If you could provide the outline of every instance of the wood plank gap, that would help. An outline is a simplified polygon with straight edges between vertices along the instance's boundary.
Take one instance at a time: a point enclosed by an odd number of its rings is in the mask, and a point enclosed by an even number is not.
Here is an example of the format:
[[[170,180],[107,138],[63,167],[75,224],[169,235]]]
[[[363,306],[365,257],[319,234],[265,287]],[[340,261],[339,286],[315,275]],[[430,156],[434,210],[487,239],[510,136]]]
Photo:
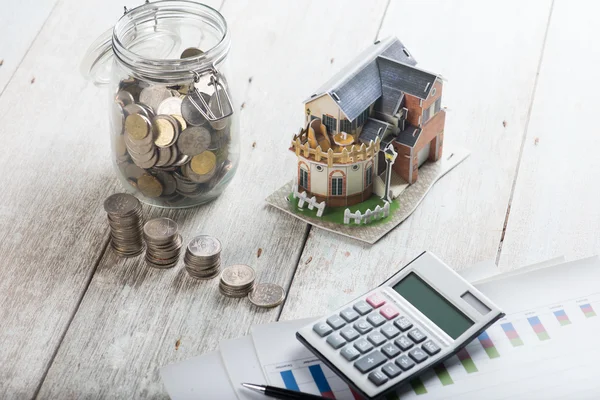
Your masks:
[[[32,399],[37,399],[39,393],[47,376],[48,372],[53,364],[55,358],[62,345],[66,335],[75,317],[86,294],[97,269],[108,248],[111,239],[110,232],[102,247],[102,251],[100,252],[88,277],[87,277],[84,289],[81,293],[74,309],[68,321],[57,345],[53,352],[51,357],[39,383],[33,395]]]
[[[374,41],[377,41],[386,16],[388,11],[391,0],[388,0],[384,9],[382,15],[377,31],[375,36]]]
[[[280,307],[275,321],[279,321],[284,309],[288,299],[287,294],[289,294],[289,291],[292,286],[296,273],[298,270],[301,259],[304,252],[305,247],[308,241],[308,239],[312,226],[311,224],[307,224],[303,238],[302,245],[298,253],[296,261],[296,265],[291,275],[289,283],[285,289],[286,295],[284,301]]]
[[[538,84],[541,67],[544,57],[548,34],[552,18],[554,8],[555,0],[552,0],[548,17],[548,20],[542,43],[542,47],[536,73],[528,110],[526,124],[522,136],[522,140],[519,152],[519,154],[507,207],[503,228],[496,257],[495,264],[499,265],[502,248],[510,214],[511,206],[513,199],[522,159],[523,152],[531,119],[531,115],[532,111]]]
[[[24,59],[25,59],[33,45],[35,43],[46,24],[55,11],[57,6],[60,2],[60,0],[55,3],[50,12],[40,27],[32,41],[30,43],[27,49],[21,58],[18,64],[10,76],[10,77],[0,92],[0,97],[3,95],[6,89],[9,85],[19,69]]]

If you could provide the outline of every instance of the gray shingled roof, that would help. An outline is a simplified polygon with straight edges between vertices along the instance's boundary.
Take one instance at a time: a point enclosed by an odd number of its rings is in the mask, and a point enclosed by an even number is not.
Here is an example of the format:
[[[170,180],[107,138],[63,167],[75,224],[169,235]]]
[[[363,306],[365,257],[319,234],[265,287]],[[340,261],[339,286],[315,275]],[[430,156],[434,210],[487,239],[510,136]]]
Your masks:
[[[406,129],[399,134],[398,135],[395,140],[400,143],[408,146],[413,147],[416,143],[422,131],[422,130],[416,127],[409,125]]]
[[[412,95],[421,99],[426,99],[434,85],[437,75],[430,73],[402,63],[397,62],[394,60],[379,56],[377,60],[380,76],[382,86],[391,88]]]
[[[305,103],[324,94],[330,95],[337,103],[342,111],[351,122],[382,95],[382,91],[379,68],[376,60],[378,56],[385,55],[387,59],[410,65],[417,64],[414,59],[397,38],[387,38],[374,44],[361,53],[350,63],[316,91]]]

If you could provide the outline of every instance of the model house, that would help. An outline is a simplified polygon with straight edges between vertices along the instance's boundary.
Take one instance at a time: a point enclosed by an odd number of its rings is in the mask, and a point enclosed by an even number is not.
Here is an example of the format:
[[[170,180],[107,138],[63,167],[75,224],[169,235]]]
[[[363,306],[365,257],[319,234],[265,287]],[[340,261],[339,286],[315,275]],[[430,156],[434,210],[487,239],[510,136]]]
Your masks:
[[[418,169],[426,160],[437,161],[441,156],[442,152],[445,111],[441,109],[442,81],[440,76],[415,68],[416,62],[409,52],[397,38],[389,38],[375,43],[363,52],[305,101],[306,126],[294,137],[291,149],[298,157],[298,186],[329,206],[347,206],[361,202],[371,196],[375,179],[385,170],[384,158],[378,153],[391,143],[398,154],[393,171],[410,185],[418,179]]]

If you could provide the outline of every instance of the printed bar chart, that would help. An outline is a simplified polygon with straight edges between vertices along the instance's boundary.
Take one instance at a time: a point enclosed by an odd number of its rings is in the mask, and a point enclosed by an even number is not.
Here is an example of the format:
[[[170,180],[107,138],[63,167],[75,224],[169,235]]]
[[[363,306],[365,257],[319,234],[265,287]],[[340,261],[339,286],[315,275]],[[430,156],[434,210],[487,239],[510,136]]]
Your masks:
[[[457,354],[457,356],[467,373],[471,373],[478,372],[478,370],[473,360],[470,355],[466,349],[467,348],[462,348]]]
[[[540,340],[542,341],[550,339],[550,337],[545,328],[541,322],[538,316],[534,316],[532,317],[528,317],[527,319],[529,323]]]
[[[580,307],[586,318],[595,317],[596,315],[595,311],[594,310],[590,304],[581,304]]]
[[[410,384],[416,394],[419,395],[425,394],[428,392],[427,391],[423,383],[419,378],[416,378],[412,380],[411,379]]]
[[[487,332],[484,331],[483,333],[479,335],[478,339],[490,359],[496,358],[500,356],[494,344],[487,333]]]
[[[296,391],[300,391],[299,387],[293,374],[291,370],[287,370],[285,371],[281,371],[280,374],[286,388],[292,390]]]
[[[437,376],[444,387],[445,386],[450,385],[454,383],[447,369],[444,364],[439,364],[438,366],[434,367],[434,371]]]
[[[510,341],[511,343],[514,347],[521,346],[524,344],[518,333],[514,327],[512,323],[509,322],[507,323],[500,324],[507,337]]]
[[[561,326],[563,326],[571,324],[571,322],[568,316],[565,311],[561,309],[561,310],[554,311],[553,313]]]
[[[335,397],[321,367],[318,363],[309,367],[309,372],[310,370],[311,375],[315,382],[322,397],[331,399],[335,399]]]

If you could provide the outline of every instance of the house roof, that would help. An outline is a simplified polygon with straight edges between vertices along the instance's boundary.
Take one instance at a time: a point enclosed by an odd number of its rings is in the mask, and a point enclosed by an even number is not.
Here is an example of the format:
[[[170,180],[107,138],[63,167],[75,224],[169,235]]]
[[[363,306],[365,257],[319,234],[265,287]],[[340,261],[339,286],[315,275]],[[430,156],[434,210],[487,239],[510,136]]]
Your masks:
[[[385,88],[406,93],[421,99],[426,99],[429,95],[438,76],[434,74],[421,70],[413,66],[401,63],[389,58],[378,56],[377,61],[381,82],[381,86]]]
[[[383,95],[380,73],[380,68],[376,60],[380,56],[385,56],[387,60],[392,60],[407,66],[416,65],[416,61],[400,41],[396,38],[387,38],[374,44],[362,52],[344,68],[323,85],[309,98],[304,101],[306,103],[327,93],[338,104],[341,110],[351,122],[379,98]],[[393,71],[387,75],[394,76]],[[393,103],[399,99],[390,101]]]
[[[378,136],[382,141],[385,134],[390,124],[370,117],[364,125],[360,135],[359,140],[363,143],[367,144],[371,141],[375,141]]]
[[[406,129],[399,133],[395,140],[397,142],[406,145],[410,147],[414,147],[422,131],[422,130],[409,124]]]

